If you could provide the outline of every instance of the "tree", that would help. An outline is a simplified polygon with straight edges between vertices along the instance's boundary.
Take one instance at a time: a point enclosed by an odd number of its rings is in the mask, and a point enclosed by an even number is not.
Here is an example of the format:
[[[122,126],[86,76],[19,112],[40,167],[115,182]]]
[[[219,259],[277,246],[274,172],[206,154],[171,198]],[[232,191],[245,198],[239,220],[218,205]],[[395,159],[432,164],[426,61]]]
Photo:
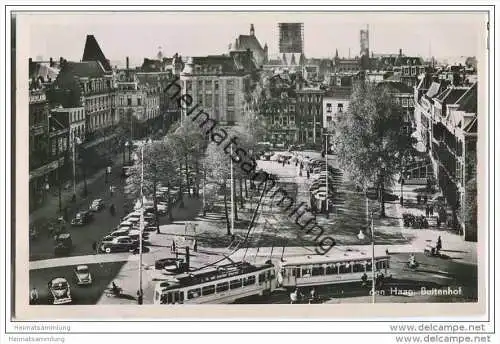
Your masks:
[[[357,185],[362,185],[366,188],[371,184],[376,185],[379,193],[380,207],[380,216],[385,217],[384,195],[384,186],[393,185],[394,177],[401,169],[405,152],[412,147],[412,138],[402,130],[405,122],[405,111],[394,99],[387,88],[369,83],[364,83],[356,86],[352,95],[348,111],[335,119],[335,128],[333,136],[333,150],[341,166],[345,172]]]
[[[475,144],[467,144],[465,168],[465,197],[464,204],[460,206],[464,207],[464,226],[471,229],[466,232],[471,233],[477,233],[477,166],[476,145]],[[469,238],[474,240],[478,238]]]
[[[154,204],[156,218],[158,214],[156,194],[160,184],[164,184],[168,187],[167,206],[170,220],[172,220],[170,193],[171,187],[176,184],[177,176],[175,172],[176,160],[176,155],[173,146],[173,142],[166,140],[164,141],[157,141],[146,144],[143,148],[143,164],[141,164],[141,154],[139,153],[139,158],[134,166],[130,170],[130,175],[127,180],[129,195],[134,199],[140,198],[141,175],[143,168],[143,195],[146,197],[152,197]]]

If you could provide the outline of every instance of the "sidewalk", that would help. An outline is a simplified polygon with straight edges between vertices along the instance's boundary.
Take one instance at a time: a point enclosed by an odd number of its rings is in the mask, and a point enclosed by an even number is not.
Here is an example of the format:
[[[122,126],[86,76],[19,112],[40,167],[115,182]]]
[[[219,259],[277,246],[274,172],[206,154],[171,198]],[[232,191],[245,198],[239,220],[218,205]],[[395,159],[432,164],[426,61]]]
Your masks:
[[[55,194],[50,193],[42,206],[29,214],[29,218],[30,224],[41,219],[59,218],[59,197],[57,193]],[[87,197],[83,198],[82,193],[84,189],[84,180],[80,181],[76,186],[76,205],[80,205],[87,202],[92,196],[92,192],[90,190],[95,183],[105,175],[106,168],[102,168],[91,176],[87,176],[87,189],[89,190]],[[61,191],[61,200],[62,210],[69,205],[70,209],[74,204],[70,202],[73,195],[73,186],[72,182],[70,187],[66,189],[62,188]],[[116,171],[122,164],[122,153],[116,155],[113,160],[113,174],[121,173],[121,171]]]

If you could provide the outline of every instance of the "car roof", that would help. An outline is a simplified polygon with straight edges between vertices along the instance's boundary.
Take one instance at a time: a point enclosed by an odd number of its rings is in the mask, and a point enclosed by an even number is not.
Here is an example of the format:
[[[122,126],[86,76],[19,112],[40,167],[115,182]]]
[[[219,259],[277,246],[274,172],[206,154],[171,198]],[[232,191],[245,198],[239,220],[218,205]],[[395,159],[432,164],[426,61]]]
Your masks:
[[[121,239],[130,239],[129,236],[119,236],[115,237],[116,240]]]
[[[58,235],[57,238],[67,238],[71,237],[70,233],[62,233]]]
[[[55,277],[57,278],[53,278],[50,282],[50,283],[55,284],[63,283],[67,283],[67,280],[65,278],[61,277]]]
[[[79,265],[75,268],[80,269],[88,269],[88,266],[86,265]]]
[[[102,202],[102,199],[94,199],[93,202],[94,203],[98,202]]]

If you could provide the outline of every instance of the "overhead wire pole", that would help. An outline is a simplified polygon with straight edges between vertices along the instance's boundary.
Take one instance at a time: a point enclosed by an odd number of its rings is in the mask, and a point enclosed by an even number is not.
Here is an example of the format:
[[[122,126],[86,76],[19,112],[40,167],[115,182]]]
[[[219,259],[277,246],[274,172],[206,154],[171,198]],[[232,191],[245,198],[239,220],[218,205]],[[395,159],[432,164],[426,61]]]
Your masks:
[[[231,186],[230,191],[231,189],[231,227],[230,225],[231,230],[231,234],[234,235],[234,182],[233,177],[234,179],[233,166],[232,156],[233,152],[232,146],[231,144],[230,151],[230,166]]]

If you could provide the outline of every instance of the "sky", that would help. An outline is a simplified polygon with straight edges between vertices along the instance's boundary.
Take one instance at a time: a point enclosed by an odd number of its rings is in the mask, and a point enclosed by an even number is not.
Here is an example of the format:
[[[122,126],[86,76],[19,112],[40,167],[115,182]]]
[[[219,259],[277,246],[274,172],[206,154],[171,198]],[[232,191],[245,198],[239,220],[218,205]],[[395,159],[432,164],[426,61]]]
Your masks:
[[[128,55],[132,66],[141,64],[145,57],[155,58],[160,46],[164,56],[171,56],[177,52],[184,56],[197,56],[226,53],[229,45],[241,34],[249,34],[250,24],[254,24],[255,34],[262,46],[267,42],[271,57],[278,55],[278,22],[304,22],[304,48],[306,57],[333,57],[337,48],[341,57],[360,55],[359,32],[369,26],[370,50],[376,53],[397,53],[401,48],[404,55],[417,55],[426,58],[431,55],[436,57],[477,56],[486,37],[486,15],[478,13],[441,13],[319,12],[273,12],[176,12],[100,12],[68,12],[64,13],[19,13],[17,23],[26,29],[30,57],[35,59],[40,56],[44,59],[63,57],[68,60],[78,61],[82,58],[86,34],[93,34],[107,58],[116,63],[123,65]]]

